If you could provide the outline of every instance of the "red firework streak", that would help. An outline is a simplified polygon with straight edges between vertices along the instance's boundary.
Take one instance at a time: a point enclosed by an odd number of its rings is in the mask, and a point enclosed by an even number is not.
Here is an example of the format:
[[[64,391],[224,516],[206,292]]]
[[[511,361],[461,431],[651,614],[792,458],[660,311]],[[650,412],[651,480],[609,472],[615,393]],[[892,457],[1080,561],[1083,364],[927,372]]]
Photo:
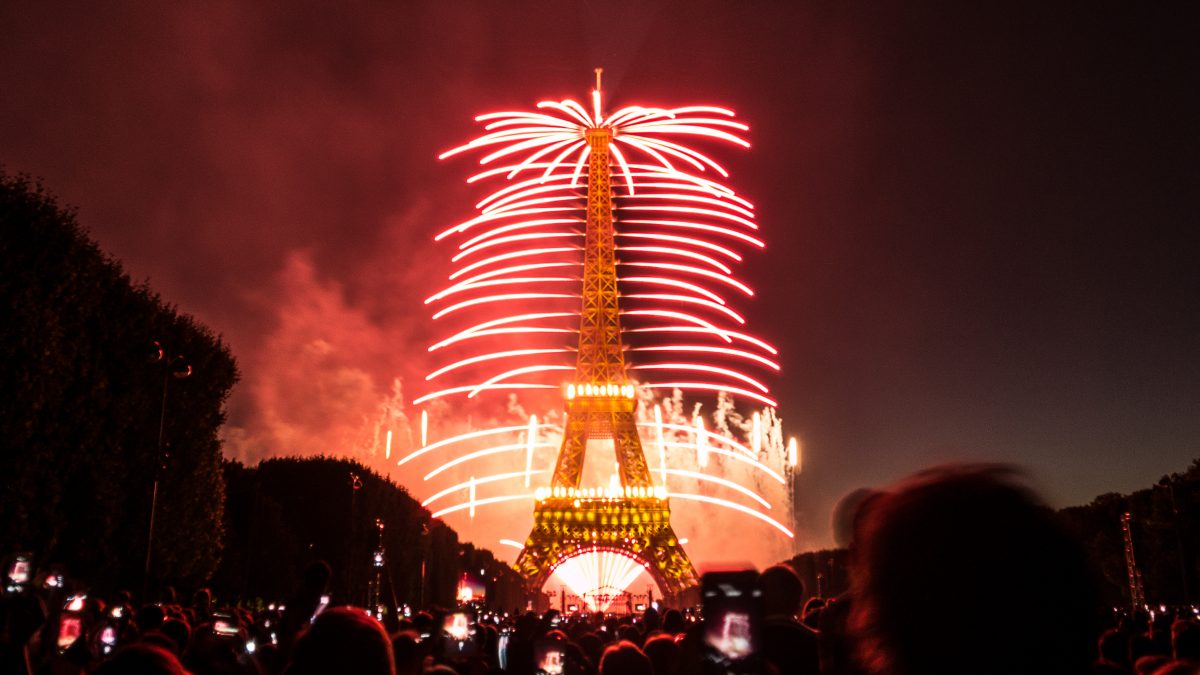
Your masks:
[[[561,388],[572,365],[578,323],[587,187],[588,129],[611,129],[612,174],[622,326],[632,357],[630,367],[642,388],[722,393],[774,407],[775,402],[755,371],[779,370],[773,346],[744,331],[745,320],[731,305],[754,291],[734,275],[744,250],[763,247],[751,204],[722,182],[729,175],[716,161],[687,143],[698,140],[750,147],[742,136],[748,129],[727,109],[710,105],[667,109],[629,105],[605,116],[597,85],[589,109],[574,100],[539,102],[536,111],[495,112],[476,117],[487,133],[441,155],[442,159],[469,152],[482,153],[479,162],[485,169],[467,181],[493,183],[496,188],[476,205],[480,213],[439,233],[434,239],[457,243],[448,286],[424,301],[435,309],[434,320],[458,320],[450,335],[429,348],[443,363],[426,377],[432,390],[414,403],[455,396],[474,398],[486,392]],[[496,343],[498,336],[520,336],[520,349],[509,343]]]
[[[448,326],[444,338],[429,347],[438,364],[426,378],[430,391],[413,402],[419,405],[442,398],[450,402],[536,390],[563,391],[567,398],[606,394],[635,398],[635,389],[682,390],[710,396],[723,393],[753,404],[776,406],[760,374],[779,370],[775,347],[747,332],[734,303],[754,293],[736,274],[746,252],[763,248],[752,204],[724,184],[726,169],[692,144],[750,146],[743,136],[749,129],[726,108],[702,105],[673,108],[630,106],[604,114],[598,76],[589,107],[572,100],[540,102],[535,111],[508,111],[479,115],[485,134],[440,156],[476,154],[482,170],[467,181],[493,187],[476,205],[478,214],[438,233],[434,240],[455,244],[447,286],[425,300],[435,321]],[[588,201],[589,131],[608,130],[621,334],[633,383],[594,393],[571,381],[579,333]],[[530,478],[551,473],[533,466],[534,450],[556,447],[539,430],[556,428],[531,417],[528,425],[476,430],[428,443],[424,412],[420,447],[398,460],[401,466],[423,455],[465,442],[488,444],[468,452],[458,452],[425,475],[425,481],[475,460],[506,453],[524,453],[524,469],[475,477],[433,493],[423,504],[466,491],[468,500],[434,511],[435,517],[487,505],[536,498]],[[706,430],[698,416],[691,426],[664,424],[657,409],[654,422],[637,425],[656,430],[664,495],[668,475],[703,481],[750,500],[753,506],[706,495],[671,492],[670,497],[729,508],[762,521],[791,538],[792,532],[766,513],[771,505],[748,487],[702,472],[666,467],[665,446],[694,448],[703,470],[710,452],[746,466],[783,485],[786,479],[758,460],[762,433],[755,414],[752,448]],[[479,499],[477,488],[524,479],[524,490]],[[631,571],[622,565],[602,565],[615,571],[607,581],[622,581]],[[684,443],[664,440],[664,429],[694,439]],[[799,465],[795,447],[789,447],[789,467]]]

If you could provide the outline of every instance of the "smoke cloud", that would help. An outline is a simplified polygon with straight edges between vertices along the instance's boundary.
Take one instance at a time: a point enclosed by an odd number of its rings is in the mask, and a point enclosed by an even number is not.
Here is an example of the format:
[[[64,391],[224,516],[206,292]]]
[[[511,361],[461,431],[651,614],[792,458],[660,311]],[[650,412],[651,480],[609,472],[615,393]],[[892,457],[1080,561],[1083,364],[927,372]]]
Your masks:
[[[421,414],[407,403],[424,391],[428,345],[439,338],[422,301],[439,288],[449,254],[430,235],[468,215],[476,194],[462,184],[468,164],[440,165],[434,157],[475,134],[474,114],[585,94],[594,67],[603,66],[612,102],[668,105],[723,101],[751,124],[752,152],[730,159],[731,181],[756,203],[768,250],[745,269],[757,296],[746,312],[750,326],[780,348],[784,376],[774,384],[787,425],[771,443],[796,434],[805,445],[805,472],[798,477],[799,549],[830,544],[829,510],[850,489],[886,482],[940,459],[1028,464],[1062,505],[1143,485],[1190,462],[1199,433],[1200,377],[1194,352],[1198,290],[1192,235],[1194,152],[1186,143],[1197,108],[1194,88],[1171,67],[1194,61],[1190,24],[1155,6],[1120,13],[1097,10],[1081,21],[1066,8],[958,3],[914,12],[908,3],[839,4],[759,3],[752,12],[728,3],[430,2],[361,5],[113,2],[64,10],[45,3],[0,3],[0,157],[7,171],[41,175],[130,273],[224,336],[244,374],[230,401],[225,452],[248,463],[277,455],[329,454],[359,458],[426,497],[428,465],[394,463],[419,443]],[[490,425],[560,420],[554,398],[526,397],[428,409],[431,440]],[[748,532],[764,549],[743,554],[761,564],[783,556],[769,528],[735,512],[704,510],[675,503],[677,527],[697,561],[722,556],[712,532]],[[498,538],[522,539],[531,523],[529,504],[513,502],[447,516],[468,538],[493,548]],[[470,471],[514,470],[519,454],[486,458]],[[549,440],[535,461],[551,464],[554,450]],[[471,475],[448,472],[438,480],[467,481]],[[773,512],[786,509],[784,496],[772,496]],[[705,424],[721,424],[706,402]]]

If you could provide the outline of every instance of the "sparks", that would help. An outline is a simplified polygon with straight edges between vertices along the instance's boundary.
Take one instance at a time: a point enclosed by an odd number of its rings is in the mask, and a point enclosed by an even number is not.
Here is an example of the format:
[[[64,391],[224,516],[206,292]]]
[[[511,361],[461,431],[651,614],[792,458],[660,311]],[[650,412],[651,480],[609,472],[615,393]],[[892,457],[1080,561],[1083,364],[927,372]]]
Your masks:
[[[753,204],[725,184],[726,170],[695,142],[750,147],[743,135],[750,129],[726,108],[704,105],[663,108],[633,105],[606,112],[598,85],[585,104],[571,100],[541,101],[533,111],[505,110],[476,116],[485,129],[481,135],[440,155],[442,159],[475,153],[481,169],[467,181],[493,183],[493,189],[475,202],[477,213],[442,230],[434,239],[455,241],[448,286],[427,298],[435,319],[464,318],[469,324],[430,346],[430,352],[446,354],[425,379],[460,379],[418,400],[560,386],[576,331],[556,321],[579,316],[562,305],[581,297],[570,285],[579,281],[587,201],[589,133],[607,133],[617,248],[621,253],[618,282],[624,301],[622,332],[643,334],[651,340],[668,331],[692,333],[694,340],[666,345],[638,343],[633,349],[646,355],[668,350],[688,357],[686,362],[634,363],[649,388],[675,387],[704,393],[725,392],[741,399],[771,403],[766,385],[753,374],[759,369],[778,371],[772,346],[739,330],[746,320],[725,295],[732,290],[751,297],[754,291],[737,278],[736,267],[744,262],[742,248],[762,249]],[[506,360],[562,355],[563,367],[551,361],[507,365]],[[694,373],[683,380],[663,374],[673,370]],[[533,307],[545,308],[533,313],[510,309]],[[503,341],[520,336],[527,345]],[[654,319],[674,320],[672,326]],[[705,380],[690,379],[701,372]]]
[[[590,611],[604,612],[644,570],[641,564],[632,555],[616,549],[594,548],[569,558],[558,566],[554,572],[571,591],[588,605]]]

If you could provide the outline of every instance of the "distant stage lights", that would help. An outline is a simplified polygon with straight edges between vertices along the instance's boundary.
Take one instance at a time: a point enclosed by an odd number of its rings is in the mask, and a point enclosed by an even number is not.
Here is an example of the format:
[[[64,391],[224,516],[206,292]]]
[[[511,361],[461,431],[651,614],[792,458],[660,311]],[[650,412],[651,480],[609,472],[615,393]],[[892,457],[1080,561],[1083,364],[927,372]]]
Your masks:
[[[566,384],[566,400],[573,400],[577,398],[619,397],[632,400],[636,397],[636,385],[628,384],[619,385],[612,383],[589,383],[575,384]]]

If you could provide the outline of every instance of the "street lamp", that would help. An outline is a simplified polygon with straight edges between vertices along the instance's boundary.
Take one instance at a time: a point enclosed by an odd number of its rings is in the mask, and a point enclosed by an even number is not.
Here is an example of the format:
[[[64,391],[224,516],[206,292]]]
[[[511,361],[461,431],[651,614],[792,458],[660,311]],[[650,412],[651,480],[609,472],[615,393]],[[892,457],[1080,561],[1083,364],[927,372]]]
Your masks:
[[[421,524],[421,535],[418,548],[421,555],[420,574],[420,583],[418,597],[418,610],[423,610],[425,606],[426,563],[432,552],[432,539],[431,535],[432,523],[424,520]]]
[[[147,356],[147,361],[152,364],[161,364],[163,373],[162,398],[161,396],[159,426],[158,430],[150,515],[148,529],[143,584],[143,601],[147,601],[152,555],[152,551],[159,484],[168,456],[164,451],[165,414],[168,394],[168,385],[171,379],[184,379],[192,375],[192,367],[181,354],[171,354],[159,341],[154,341]]]

